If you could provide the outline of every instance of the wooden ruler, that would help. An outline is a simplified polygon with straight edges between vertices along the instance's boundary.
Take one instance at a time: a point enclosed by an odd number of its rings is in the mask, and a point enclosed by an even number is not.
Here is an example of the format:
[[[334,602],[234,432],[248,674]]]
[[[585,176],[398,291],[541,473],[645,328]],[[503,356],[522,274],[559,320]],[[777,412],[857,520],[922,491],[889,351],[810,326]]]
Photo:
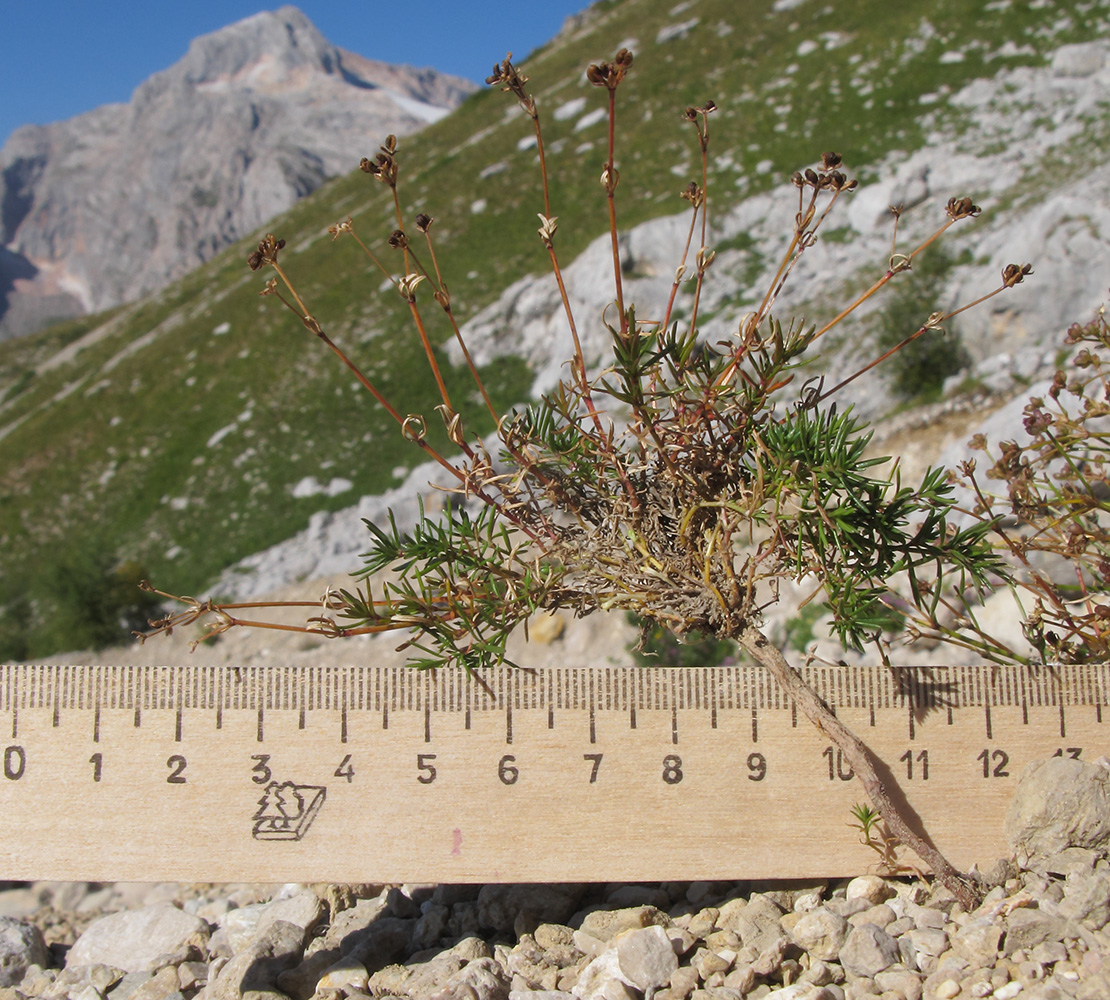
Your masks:
[[[608,881],[834,877],[869,871],[877,859],[849,826],[851,806],[865,798],[846,763],[758,667],[496,669],[477,677],[368,666],[311,668],[0,665],[0,877],[11,879],[390,882]],[[1110,667],[841,668],[812,666],[802,672],[881,760],[938,847],[962,868],[1008,855],[1002,823],[1018,778],[1027,763],[1057,754],[1093,759],[1110,750]]]

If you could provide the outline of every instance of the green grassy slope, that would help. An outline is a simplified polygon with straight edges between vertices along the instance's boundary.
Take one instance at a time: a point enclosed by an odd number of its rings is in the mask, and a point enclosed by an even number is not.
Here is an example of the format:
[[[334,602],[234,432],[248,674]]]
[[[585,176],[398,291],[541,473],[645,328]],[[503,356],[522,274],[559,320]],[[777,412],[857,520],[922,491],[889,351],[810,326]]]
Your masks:
[[[50,572],[88,558],[136,561],[164,588],[198,591],[225,566],[304,527],[312,511],[350,505],[361,492],[381,492],[422,457],[347,373],[275,300],[256,296],[265,279],[247,270],[248,241],[142,303],[0,346],[0,605],[24,594],[32,600],[29,655],[46,652],[56,640],[50,621]],[[584,67],[628,44],[637,60],[619,95],[619,209],[623,226],[682,208],[678,195],[696,169],[692,128],[679,120],[683,107],[714,98],[712,195],[718,207],[765,188],[827,149],[838,149],[861,177],[889,151],[920,146],[919,112],[972,79],[1021,63],[1038,64],[1061,43],[1084,40],[1094,3],[962,2],[824,4],[815,0],[776,14],[770,0],[695,0],[601,0],[580,29],[521,60],[543,115],[561,259],[568,262],[607,226],[599,177],[605,155],[604,124],[579,125],[605,96],[584,82]],[[544,270],[545,254],[535,232],[542,203],[529,123],[509,96],[487,90],[400,147],[401,190],[407,211],[434,215],[438,252],[458,315],[465,320],[521,275]],[[326,227],[352,214],[363,237],[381,248],[395,222],[385,188],[358,170],[319,189],[268,227],[288,242],[282,261],[323,326],[406,412],[424,412],[434,428],[436,396],[402,299],[379,291],[380,281],[349,238],[332,244]],[[487,376],[501,405],[523,398],[530,380],[523,364],[499,362]],[[353,488],[332,498],[293,499],[290,487],[307,476],[350,479]],[[461,372],[451,375],[456,398],[470,400],[463,422],[472,430],[488,431]],[[352,168],[385,137],[350,136]],[[426,314],[441,339],[450,334],[425,290]],[[585,107],[560,121],[553,112],[582,97]],[[688,29],[667,40],[660,31],[681,23]],[[943,52],[959,48],[964,59],[941,62]]]

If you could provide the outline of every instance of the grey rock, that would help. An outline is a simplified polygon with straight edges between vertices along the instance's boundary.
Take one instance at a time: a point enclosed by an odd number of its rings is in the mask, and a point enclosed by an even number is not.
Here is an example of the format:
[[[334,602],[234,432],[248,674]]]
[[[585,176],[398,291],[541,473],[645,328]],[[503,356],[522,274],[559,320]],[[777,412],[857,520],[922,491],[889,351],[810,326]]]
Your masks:
[[[302,928],[306,935],[310,935],[320,924],[327,914],[327,906],[313,890],[305,889],[286,897],[279,898],[265,905],[260,915],[256,929],[256,934],[264,934],[272,924],[278,921],[284,921]]]
[[[1101,854],[1093,850],[1075,847],[1069,847],[1049,857],[1038,859],[1032,867],[1039,873],[1050,874],[1062,876],[1083,876],[1093,871]]]
[[[678,967],[678,959],[667,931],[658,925],[625,931],[617,937],[615,941],[620,971],[633,986],[643,991],[664,986]]]
[[[757,976],[769,977],[775,975],[782,965],[789,946],[789,939],[783,935],[764,948],[750,966]]]
[[[0,916],[0,986],[6,987],[19,985],[31,965],[45,966],[49,964],[50,956],[41,932],[36,925],[10,916]]]
[[[351,907],[336,914],[331,920],[323,939],[323,948],[334,949],[336,954],[353,954],[359,960],[375,968],[396,960],[410,949],[415,921],[391,917],[383,895],[370,899],[360,899]]]
[[[881,903],[895,895],[895,890],[882,877],[871,875],[855,877],[846,885],[845,898],[849,900],[858,899],[865,899],[872,905],[877,905]]]
[[[884,992],[890,992],[898,994],[908,1000],[920,1000],[923,990],[923,982],[922,977],[913,972],[906,970],[886,970],[876,974],[874,978],[877,986]]]
[[[422,906],[420,915],[415,922],[413,932],[413,945],[417,948],[427,948],[439,940],[446,930],[450,914],[450,907],[430,902]]]
[[[342,954],[349,954],[369,967],[378,967],[408,952],[411,946],[414,921],[388,917],[376,921],[368,927],[364,933],[353,938],[344,938],[339,945]],[[332,935],[329,930],[328,939]]]
[[[1062,941],[1045,941],[1033,948],[1028,957],[1033,961],[1043,965],[1051,964],[1068,959],[1068,951]]]
[[[174,966],[166,966],[150,977],[129,994],[130,1000],[174,1000],[182,996],[178,971]],[[111,991],[112,1000],[125,1000],[119,993],[119,985]]]
[[[915,928],[913,918],[906,916],[898,919],[887,925],[884,929],[893,937],[898,937]]]
[[[705,907],[690,916],[686,929],[695,939],[706,939],[713,933],[721,919],[720,910],[716,907]]]
[[[208,964],[204,962],[184,962],[177,966],[177,970],[180,984],[182,990],[195,990],[204,986],[208,978]]]
[[[106,994],[113,986],[124,978],[125,974],[121,969],[102,964],[68,966],[60,972],[49,987],[41,994],[44,1000],[64,1000],[69,997],[75,997],[91,989],[102,995]],[[177,984],[176,972],[174,972],[174,989]]]
[[[197,995],[202,1000],[237,1000],[249,992],[255,1000],[279,1000],[285,995],[278,989],[277,980],[282,973],[297,966],[301,960],[304,948],[304,928],[284,921],[276,921],[250,945],[225,964],[214,979]]]
[[[266,904],[259,902],[229,910],[218,923],[221,939],[234,954],[246,948],[254,940]]]
[[[113,1000],[128,1000],[143,985],[153,979],[154,975],[148,972],[139,972],[137,973],[127,973],[112,987]],[[176,971],[172,966],[165,967],[175,971],[175,987],[179,982]]]
[[[583,916],[579,930],[583,933],[601,942],[607,942],[622,931],[657,925],[665,926],[671,922],[669,916],[652,906],[640,906],[617,910],[596,910]]]
[[[1105,63],[1104,47],[1094,42],[1063,45],[1052,56],[1051,67],[1053,76],[1079,78],[1091,76],[1102,68]]]
[[[854,975],[872,977],[901,959],[897,942],[881,929],[871,924],[863,924],[853,928],[848,935],[840,952],[840,960],[845,969]]]
[[[867,899],[858,897],[851,900],[843,898],[832,898],[825,904],[827,908],[847,919],[870,908],[871,904]]]
[[[335,914],[332,918],[325,938],[328,946],[339,945],[364,935],[367,929],[379,921],[388,919],[385,900],[380,896],[374,898],[357,900],[353,905]]]
[[[385,896],[386,905],[392,915],[401,918],[417,919],[421,912],[419,903],[400,887],[394,886],[387,890]]]
[[[1027,765],[1022,774],[1005,819],[1004,830],[1009,844],[1021,855],[1054,855],[1069,847],[1105,850],[1110,847],[1110,770],[1099,765],[1064,757],[1054,757]]]
[[[571,992],[580,1000],[635,1000],[639,994],[626,979],[621,970],[616,947],[611,947],[589,963],[582,971]]]
[[[370,978],[366,973],[366,966],[347,955],[328,967],[317,982],[315,992],[321,992],[325,990],[342,990],[347,993],[356,990],[364,990]],[[281,983],[281,977],[279,977],[279,987]]]
[[[535,930],[533,936],[538,946],[546,950],[562,946],[573,945],[573,930],[565,925],[545,923],[538,926]]]
[[[762,894],[753,894],[745,907],[730,912],[727,927],[721,928],[732,930],[739,935],[744,945],[751,945],[761,951],[772,945],[781,935],[780,921],[784,912],[783,908]]]
[[[699,948],[695,954],[691,964],[698,972],[701,979],[708,980],[713,973],[726,971],[732,963],[708,948]]]
[[[948,934],[941,928],[926,927],[912,929],[906,936],[911,941],[916,952],[936,957],[944,953],[948,946],[949,940]],[[965,940],[978,940],[970,933],[965,936]],[[998,935],[995,935],[995,944],[997,945]],[[989,935],[989,930],[985,933]]]
[[[166,903],[112,914],[95,920],[76,941],[65,957],[67,966],[102,964],[113,966],[129,972],[153,971],[163,966],[187,960],[206,946],[209,936],[209,924]]]
[[[946,912],[932,907],[916,907],[912,915],[914,924],[918,928],[943,928],[948,921]]]
[[[818,959],[811,961],[808,969],[802,973],[801,980],[820,986],[843,983],[845,976],[844,969],[839,965]]]
[[[575,948],[590,959],[595,958],[607,949],[607,942],[579,928],[573,932],[573,940]]]
[[[140,84],[127,104],[108,104],[64,122],[16,129],[0,151],[0,200],[6,206],[0,226],[0,288],[14,277],[26,278],[22,290],[9,297],[9,315],[0,322],[0,336],[29,332],[45,320],[103,309],[156,290],[255,229],[329,178],[356,168],[360,152],[351,148],[352,137],[372,137],[368,152],[389,133],[407,135],[456,106],[474,87],[468,80],[376,62],[332,46],[297,8],[288,6],[258,14],[193,41],[184,59]]]
[[[1063,937],[1067,929],[1067,922],[1060,918],[1030,907],[1021,907],[1012,911],[1005,919],[1005,939],[1002,947],[1006,955],[1011,955],[1018,950],[1028,951],[1050,938],[1058,939]]]
[[[309,1000],[315,993],[320,980],[337,962],[356,961],[348,956],[341,956],[336,948],[318,950],[307,956],[297,965],[280,973],[276,981],[277,987],[295,1000]]]
[[[509,982],[499,964],[493,958],[478,958],[468,963],[449,978],[442,988],[432,995],[430,1000],[507,1000],[509,992]]]
[[[525,929],[530,932],[540,923],[565,923],[575,911],[585,887],[577,884],[542,884],[485,885],[478,895],[478,916],[481,926],[501,931],[511,931],[520,919],[532,924]]]
[[[471,962],[492,957],[490,950],[484,941],[476,938],[466,938],[447,951],[439,952],[421,959],[418,955],[404,965],[391,965],[374,972],[369,979],[369,991],[376,996],[393,992],[412,997],[428,997],[445,986],[452,977]]]
[[[871,923],[884,929],[895,922],[896,916],[892,908],[884,903],[873,905],[857,914],[853,914],[847,921],[854,926],[864,923]]]
[[[697,987],[699,980],[697,970],[690,966],[682,966],[673,973],[669,981],[668,986],[662,995],[673,1000],[685,999]],[[754,975],[751,980],[754,982]],[[735,985],[731,983],[727,985]]]
[[[835,960],[850,930],[848,923],[843,917],[824,906],[801,916],[794,926],[791,933],[797,944],[815,958],[822,960]]]
[[[1059,912],[1062,917],[1087,922],[1094,927],[1103,928],[1110,920],[1110,871],[1100,870],[1077,875],[1069,878],[1065,884],[1065,896],[1059,904]]]

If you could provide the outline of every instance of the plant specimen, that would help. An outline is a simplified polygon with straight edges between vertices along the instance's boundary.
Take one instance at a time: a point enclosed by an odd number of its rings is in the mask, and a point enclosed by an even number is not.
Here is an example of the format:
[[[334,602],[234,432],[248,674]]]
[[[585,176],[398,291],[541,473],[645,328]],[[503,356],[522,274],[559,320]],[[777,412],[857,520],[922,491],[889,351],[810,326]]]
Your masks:
[[[902,845],[876,811],[866,804],[856,804],[850,811],[855,822],[847,824],[860,832],[860,842],[878,853],[880,867],[884,874],[891,876],[912,875],[924,880],[926,875],[917,867],[899,860],[899,851]]]
[[[831,151],[791,178],[797,199],[789,243],[758,305],[724,342],[709,344],[699,337],[698,316],[705,276],[712,266],[708,157],[714,101],[682,111],[700,152],[700,175],[681,191],[692,212],[684,243],[677,251],[668,302],[660,315],[643,317],[624,296],[618,224],[617,93],[634,60],[623,48],[612,60],[589,66],[587,80],[603,91],[608,111],[608,149],[600,177],[611,242],[613,301],[602,318],[613,346],[610,364],[589,372],[559,258],[539,107],[510,56],[495,66],[488,82],[513,96],[532,123],[543,184],[538,234],[559,290],[573,347],[568,376],[534,404],[504,413],[496,412],[465,342],[436,258],[433,218],[421,212],[407,228],[398,185],[403,172],[393,136],[361,168],[391,190],[397,225],[380,249],[371,249],[351,217],[331,227],[332,237],[350,239],[406,302],[441,398],[436,410],[458,455],[450,458],[428,442],[427,416],[398,410],[325,332],[281,260],[283,241],[268,234],[250,256],[249,266],[273,271],[262,294],[274,296],[344,363],[395,420],[402,435],[443,467],[445,489],[479,505],[477,514],[449,503],[438,518],[422,516],[412,531],[369,522],[370,544],[356,587],[328,591],[317,614],[301,627],[244,620],[245,605],[198,602],[153,624],[161,632],[210,614],[212,632],[246,624],[310,630],[333,637],[398,630],[418,667],[480,669],[504,661],[507,636],[538,610],[621,611],[679,633],[697,632],[733,641],[767,669],[816,726],[841,748],[894,837],[917,853],[963,900],[972,900],[972,886],[899,815],[864,744],[842,725],[760,629],[761,612],[777,598],[779,580],[813,578],[842,642],[859,649],[879,639],[891,616],[883,601],[893,577],[905,577],[912,604],[930,608],[940,594],[986,588],[1000,561],[987,539],[990,521],[955,529],[949,518],[954,491],[942,470],[931,470],[915,488],[876,473],[886,460],[865,455],[869,433],[835,398],[842,388],[959,311],[932,314],[904,339],[833,386],[806,371],[825,335],[890,282],[951,227],[980,213],[969,197],[952,197],[934,234],[903,254],[896,247],[868,289],[822,322],[782,321],[771,312],[781,291],[827,218],[855,187]],[[469,435],[447,389],[428,324],[441,311],[496,425],[495,441]],[[1030,269],[1011,264],[991,296],[1018,284]]]
[[[969,442],[971,450],[983,453],[985,469],[974,459],[965,460],[954,475],[967,495],[966,516],[990,527],[987,537],[1007,560],[1006,580],[1022,613],[1022,633],[1039,662],[1075,663],[1110,659],[1110,603],[1106,597],[1110,576],[1110,369],[1104,352],[1110,347],[1110,329],[1103,306],[1088,324],[1074,323],[1067,332],[1061,364],[1043,395],[1030,396],[1022,414],[1022,437],[1000,442],[995,453],[982,433]],[[1027,651],[1016,649],[979,624],[973,603],[955,593],[940,596],[926,615],[920,607],[911,626],[915,634],[963,645],[997,661],[1032,662]]]

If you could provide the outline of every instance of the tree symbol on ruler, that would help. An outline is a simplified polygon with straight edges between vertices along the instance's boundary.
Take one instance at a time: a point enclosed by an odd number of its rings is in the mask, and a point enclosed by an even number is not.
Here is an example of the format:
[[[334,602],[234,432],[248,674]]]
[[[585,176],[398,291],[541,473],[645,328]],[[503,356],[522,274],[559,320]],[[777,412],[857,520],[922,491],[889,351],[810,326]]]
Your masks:
[[[259,840],[300,840],[305,834],[323,803],[326,796],[326,788],[322,786],[299,785],[291,781],[271,781],[266,787],[264,795],[258,801],[258,809],[252,818],[254,825],[252,831],[253,838]]]

